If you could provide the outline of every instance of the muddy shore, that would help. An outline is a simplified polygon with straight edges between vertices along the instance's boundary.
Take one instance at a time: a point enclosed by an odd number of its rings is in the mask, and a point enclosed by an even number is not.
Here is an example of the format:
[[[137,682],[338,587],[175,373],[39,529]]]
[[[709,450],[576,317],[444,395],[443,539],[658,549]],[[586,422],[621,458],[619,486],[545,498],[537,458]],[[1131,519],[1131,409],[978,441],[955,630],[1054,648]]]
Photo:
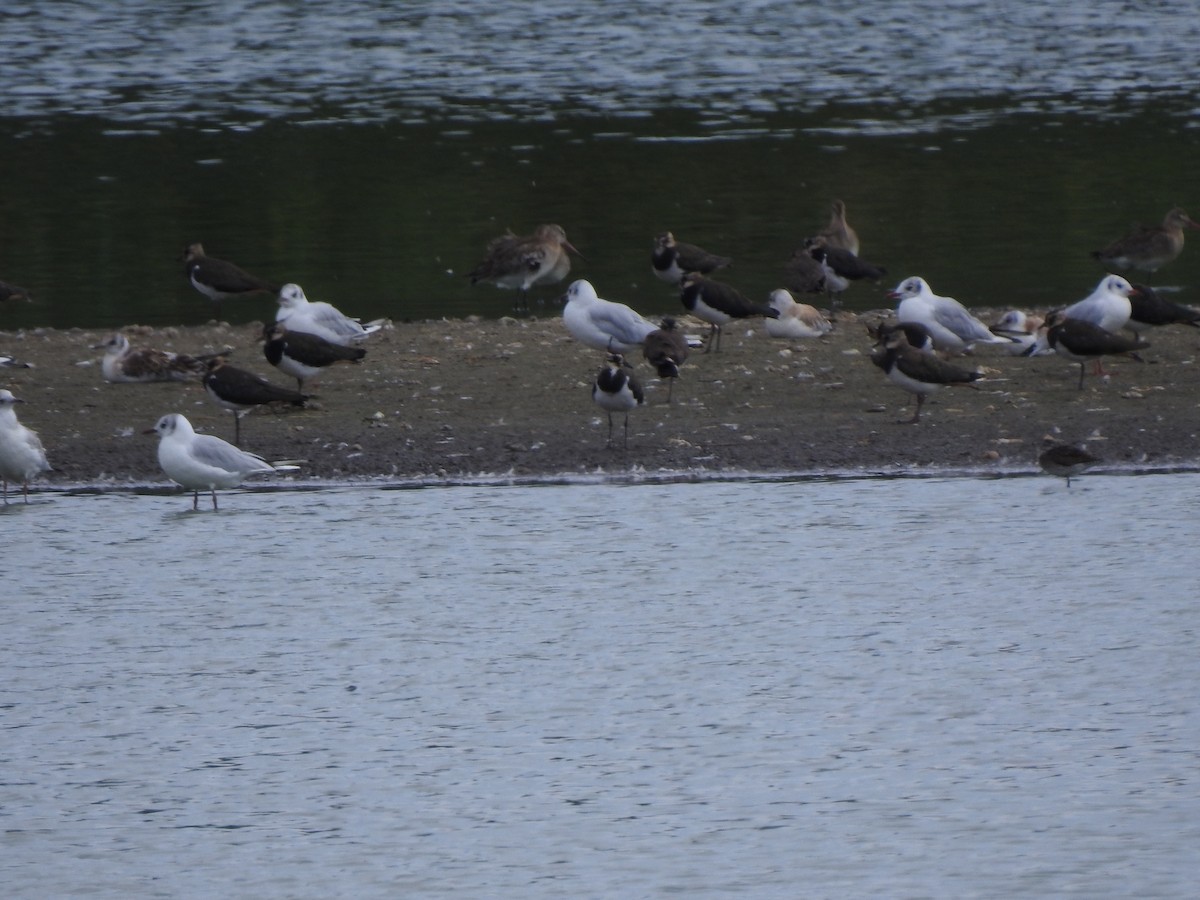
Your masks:
[[[1034,470],[1044,436],[1084,442],[1111,467],[1192,468],[1200,458],[1200,330],[1176,326],[1151,332],[1143,363],[1121,358],[1107,363],[1108,378],[1087,376],[1080,392],[1077,364],[1058,357],[1017,358],[987,346],[963,362],[986,371],[978,390],[946,389],[931,398],[918,425],[900,424],[912,414],[913,400],[872,365],[865,325],[880,315],[845,315],[832,334],[819,340],[783,341],[769,338],[758,321],[727,326],[720,353],[693,352],[668,404],[666,387],[639,357],[635,369],[646,387],[646,404],[630,414],[629,450],[606,447],[606,415],[590,401],[590,384],[604,356],[571,340],[559,317],[398,323],[371,337],[365,362],[328,369],[310,389],[316,397],[305,410],[288,407],[255,409],[242,420],[242,447],[272,460],[300,460],[299,480],[438,480],[681,473],[720,477],[756,473],[897,473],[918,470],[1005,472]],[[40,480],[43,487],[165,484],[156,459],[157,437],[142,434],[165,412],[182,412],[200,430],[233,440],[233,415],[217,407],[196,383],[107,384],[100,368],[102,330],[0,332],[0,350],[34,367],[0,369],[0,384],[27,402],[17,409],[22,422],[40,433],[55,471]],[[295,382],[266,363],[257,339],[262,325],[212,323],[198,327],[124,329],[133,344],[195,354],[234,347],[233,363],[290,386]],[[684,318],[685,332],[703,336],[706,325]]]

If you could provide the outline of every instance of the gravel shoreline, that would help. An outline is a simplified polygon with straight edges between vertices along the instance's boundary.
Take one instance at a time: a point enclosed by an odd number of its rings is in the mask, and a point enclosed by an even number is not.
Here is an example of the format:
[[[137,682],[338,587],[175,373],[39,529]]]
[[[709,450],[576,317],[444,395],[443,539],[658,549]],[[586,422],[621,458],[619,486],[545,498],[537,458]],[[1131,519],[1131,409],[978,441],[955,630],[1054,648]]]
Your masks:
[[[1084,391],[1077,390],[1078,365],[1060,357],[1017,358],[987,346],[963,362],[985,370],[977,389],[943,389],[927,402],[920,424],[898,424],[913,413],[913,397],[892,385],[872,363],[866,326],[887,313],[842,315],[834,332],[820,340],[788,341],[769,338],[758,320],[727,326],[720,353],[692,352],[668,405],[666,388],[642,359],[633,360],[646,390],[646,404],[630,413],[629,450],[606,447],[606,416],[590,399],[590,384],[604,356],[571,340],[559,318],[401,322],[371,337],[363,364],[337,366],[316,379],[310,409],[266,408],[253,411],[242,420],[242,446],[269,459],[299,461],[299,473],[278,483],[453,483],[476,480],[533,481],[569,478],[641,479],[926,472],[1008,473],[1033,470],[1045,437],[1084,442],[1112,468],[1194,469],[1199,458],[1200,329],[1174,327],[1153,331],[1142,363],[1121,358],[1105,362],[1112,377],[1086,376]],[[199,383],[113,384],[104,383],[95,345],[108,337],[104,331],[41,329],[0,333],[0,351],[34,367],[0,369],[0,384],[27,402],[17,409],[22,422],[40,434],[54,469],[33,487],[144,487],[168,483],[156,462],[157,437],[142,434],[165,412],[183,412],[197,429],[233,440],[232,414],[216,407]],[[213,323],[203,326],[123,329],[133,345],[197,354],[234,347],[232,362],[284,385],[295,384],[264,361],[258,337],[262,323]],[[703,335],[707,326],[685,317],[680,322],[688,334]],[[976,311],[987,322],[997,311]]]

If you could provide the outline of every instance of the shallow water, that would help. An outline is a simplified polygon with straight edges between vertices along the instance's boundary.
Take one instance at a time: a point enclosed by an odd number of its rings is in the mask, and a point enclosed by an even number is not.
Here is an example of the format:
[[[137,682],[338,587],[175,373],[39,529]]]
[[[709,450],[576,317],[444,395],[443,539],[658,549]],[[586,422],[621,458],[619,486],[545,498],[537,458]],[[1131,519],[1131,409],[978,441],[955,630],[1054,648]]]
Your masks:
[[[0,871],[10,896],[645,896],[681,892],[693,896],[1190,896],[1200,870],[1196,635],[1194,475],[1090,476],[1070,487],[1045,477],[377,489],[225,493],[221,513],[193,513],[184,495],[45,495],[4,509],[3,714]]]

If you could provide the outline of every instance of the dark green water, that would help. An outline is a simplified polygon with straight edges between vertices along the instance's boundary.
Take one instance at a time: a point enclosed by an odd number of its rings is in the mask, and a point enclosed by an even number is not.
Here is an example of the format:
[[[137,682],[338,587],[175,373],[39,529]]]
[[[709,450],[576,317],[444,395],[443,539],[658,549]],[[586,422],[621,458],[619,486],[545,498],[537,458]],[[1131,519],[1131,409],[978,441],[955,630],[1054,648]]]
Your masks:
[[[699,119],[680,114],[608,123],[591,117],[545,124],[505,123],[310,126],[278,121],[250,131],[194,129],[118,132],[92,119],[63,119],[50,130],[21,132],[5,121],[6,161],[0,172],[0,277],[33,290],[37,304],[0,309],[0,329],[197,322],[209,319],[212,307],[183,280],[180,253],[191,240],[268,278],[302,283],[311,298],[330,300],[351,314],[409,319],[506,314],[513,294],[464,278],[493,234],[558,221],[586,257],[571,272],[594,282],[602,296],[625,301],[648,313],[677,310],[675,293],[649,274],[652,235],[664,229],[736,259],[726,279],[756,298],[779,285],[779,267],[803,237],[823,224],[829,199],[843,197],[863,241],[862,255],[891,272],[884,286],[856,285],[846,296],[848,307],[863,309],[889,305],[883,291],[907,275],[921,274],[935,289],[972,305],[1046,306],[1083,297],[1103,273],[1087,254],[1138,220],[1157,221],[1168,207],[1200,198],[1200,181],[1189,161],[1197,157],[1200,132],[1147,111],[1119,121],[1015,115],[988,126],[936,134],[852,136],[823,133],[833,119],[777,117],[751,135],[708,134]],[[1156,280],[1186,286],[1200,282],[1200,253],[1191,247]],[[231,322],[272,316],[272,298],[225,309]],[[554,312],[557,289],[541,291]]]

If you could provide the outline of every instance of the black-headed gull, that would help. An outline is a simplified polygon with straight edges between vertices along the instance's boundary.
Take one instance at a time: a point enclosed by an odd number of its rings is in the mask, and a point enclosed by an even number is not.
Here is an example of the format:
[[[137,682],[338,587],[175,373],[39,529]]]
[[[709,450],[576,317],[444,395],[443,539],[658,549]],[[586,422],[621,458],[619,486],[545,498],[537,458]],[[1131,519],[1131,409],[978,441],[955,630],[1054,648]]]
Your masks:
[[[168,477],[185,489],[193,491],[193,510],[197,509],[199,490],[211,491],[213,510],[218,509],[216,488],[228,489],[240,485],[249,475],[276,472],[275,468],[261,457],[244,451],[215,436],[196,433],[187,418],[180,414],[173,413],[162,416],[153,428],[145,432],[159,434],[158,460],[161,468]]]
[[[104,379],[111,383],[140,383],[178,381],[198,379],[205,373],[207,361],[214,358],[215,354],[193,356],[150,348],[133,348],[125,334],[115,333],[105,342],[93,345],[92,349],[105,349],[101,366]]]
[[[185,274],[194,288],[214,302],[216,313],[220,314],[222,300],[240,298],[260,293],[277,293],[279,286],[249,273],[231,262],[207,256],[201,243],[197,242],[188,245],[184,251]]]
[[[8,389],[0,390],[0,477],[3,481],[3,499],[6,506],[8,502],[8,481],[21,482],[25,502],[28,503],[28,482],[39,474],[51,470],[42,442],[36,433],[19,422],[14,409],[15,404],[25,402],[16,397]]]
[[[626,370],[628,366],[619,354],[610,354],[604,367],[600,369],[594,382],[592,392],[593,401],[608,413],[608,436],[606,446],[612,446],[613,412],[624,412],[624,434],[623,447],[627,450],[628,438],[628,412],[644,402],[644,393],[642,387],[632,373]]]
[[[689,351],[686,338],[677,327],[676,319],[669,316],[663,316],[660,327],[648,334],[643,345],[643,355],[661,379],[669,379],[668,402],[671,402],[674,382],[679,376],[680,367],[688,357]]]
[[[735,319],[754,317],[779,318],[779,312],[770,306],[753,302],[730,285],[710,279],[697,273],[686,273],[680,283],[680,295],[683,306],[695,316],[709,323],[711,327],[709,339],[705,348],[706,353],[720,348],[722,326]]]
[[[953,298],[935,295],[922,277],[910,277],[901,282],[888,296],[898,300],[897,319],[902,322],[914,322],[924,325],[929,331],[936,349],[956,353],[967,352],[975,343],[1008,344],[1008,339],[993,334],[987,325],[971,314],[963,305]]]
[[[1062,310],[1063,317],[1088,322],[1113,333],[1120,331],[1128,322],[1132,312],[1130,297],[1135,290],[1125,278],[1111,274],[1104,277],[1089,296],[1074,303]]]
[[[365,357],[367,350],[361,347],[349,347],[331,342],[317,335],[291,331],[279,322],[266,324],[263,329],[264,355],[268,362],[282,372],[297,379],[297,390],[303,391],[305,381],[338,362],[357,363]]]
[[[527,291],[536,285],[557,283],[566,277],[572,267],[568,251],[581,255],[568,240],[564,228],[555,224],[540,225],[531,235],[519,236],[509,232],[489,242],[483,259],[468,274],[472,284],[485,281],[502,288],[514,289],[519,292],[514,307],[519,310],[527,307]]]
[[[1065,478],[1068,489],[1072,476],[1076,476],[1102,462],[1103,460],[1089,452],[1082,446],[1065,443],[1053,443],[1038,456],[1038,463],[1045,472],[1052,475]]]
[[[360,342],[382,327],[382,322],[371,322],[364,326],[359,320],[345,315],[329,303],[309,301],[301,287],[296,284],[286,284],[279,290],[276,321],[282,323],[288,330],[318,335],[334,343],[350,346]]]
[[[910,345],[903,328],[894,328],[885,337],[882,344],[872,352],[871,361],[881,369],[895,385],[916,396],[916,408],[912,419],[907,421],[914,424],[918,422],[925,397],[944,386],[971,386],[973,382],[983,377],[981,372],[963,369],[943,360],[932,351],[920,350]]]
[[[821,312],[811,305],[797,302],[787,290],[775,289],[769,296],[768,303],[779,315],[775,318],[768,317],[764,319],[765,330],[771,337],[789,339],[818,338],[832,331],[833,326]]]
[[[1182,208],[1172,208],[1166,215],[1160,226],[1141,226],[1122,237],[1115,240],[1101,250],[1093,251],[1092,256],[1106,265],[1121,269],[1135,268],[1152,273],[1173,260],[1181,253],[1184,246],[1184,228],[1200,228],[1200,224],[1190,218]]]
[[[563,322],[571,336],[588,347],[609,352],[624,353],[642,345],[647,335],[658,327],[627,305],[602,299],[587,280],[577,280],[571,284],[566,294],[566,301],[563,311]]]
[[[718,256],[692,244],[676,240],[672,232],[668,231],[656,236],[651,262],[654,274],[663,281],[677,285],[686,272],[696,272],[707,274],[730,265],[732,261],[729,257]]]

